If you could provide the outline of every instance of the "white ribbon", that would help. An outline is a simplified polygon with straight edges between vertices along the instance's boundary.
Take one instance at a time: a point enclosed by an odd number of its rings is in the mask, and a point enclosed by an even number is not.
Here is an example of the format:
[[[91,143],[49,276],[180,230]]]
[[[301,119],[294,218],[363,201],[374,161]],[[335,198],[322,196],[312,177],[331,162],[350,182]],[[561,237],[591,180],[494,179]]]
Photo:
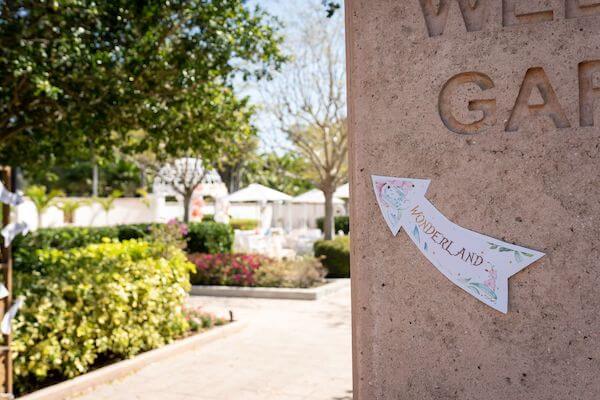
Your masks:
[[[374,191],[383,216],[394,237],[402,227],[420,251],[441,273],[454,283],[481,301],[499,311],[506,313],[508,309],[508,279],[532,263],[543,257],[544,253],[507,243],[496,239],[461,227],[451,222],[430,203],[424,196],[431,181],[427,180],[372,176]]]
[[[4,316],[0,325],[0,329],[3,335],[9,335],[12,330],[12,321],[15,317],[19,310],[23,304],[23,298],[18,298],[9,309],[7,313]]]
[[[0,299],[6,298],[9,294],[9,293],[6,287],[3,283],[0,283]]]
[[[11,223],[7,225],[2,229],[1,234],[4,239],[4,246],[7,247],[11,244],[15,237],[20,234],[27,235],[29,232],[29,227],[26,222],[21,222],[19,223]]]
[[[3,183],[0,180],[0,202],[4,203],[8,205],[15,206],[19,205],[23,202],[23,198],[22,194],[18,193],[14,193],[7,190]]]

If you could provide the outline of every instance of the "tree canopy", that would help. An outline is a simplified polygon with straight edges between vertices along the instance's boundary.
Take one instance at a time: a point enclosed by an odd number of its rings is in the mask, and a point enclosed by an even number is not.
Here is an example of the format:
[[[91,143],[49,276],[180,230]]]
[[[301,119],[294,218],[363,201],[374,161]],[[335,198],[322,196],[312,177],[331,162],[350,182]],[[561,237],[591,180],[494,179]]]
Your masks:
[[[291,195],[296,196],[314,188],[314,186],[309,176],[308,172],[311,168],[309,163],[305,158],[294,152],[289,152],[281,154],[272,152],[259,154],[246,168],[243,175],[243,186],[247,185],[251,183],[258,183],[278,190]]]
[[[106,0],[0,1],[0,75],[0,163],[12,164],[68,160],[85,155],[109,154],[115,144],[122,143],[132,129],[145,129],[149,140],[143,146],[163,146],[162,150],[176,153],[200,132],[204,139],[222,124],[227,112],[220,110],[221,121],[212,121],[215,107],[224,105],[232,116],[247,113],[244,101],[237,99],[231,90],[231,83],[235,76],[262,78],[285,60],[279,49],[281,38],[277,32],[278,22],[260,9],[248,10],[243,0],[196,0],[146,1]],[[165,141],[174,132],[183,133]]]
[[[298,33],[298,42],[295,49],[295,59],[290,62],[266,89],[267,97],[271,103],[269,108],[282,133],[286,135],[294,150],[307,160],[306,176],[310,177],[316,187],[323,191],[325,198],[325,211],[324,234],[326,239],[331,239],[334,233],[333,214],[333,198],[336,188],[347,180],[347,162],[348,144],[346,115],[345,62],[344,51],[342,15],[336,14],[324,24],[325,17],[318,11],[307,16],[310,20]]]

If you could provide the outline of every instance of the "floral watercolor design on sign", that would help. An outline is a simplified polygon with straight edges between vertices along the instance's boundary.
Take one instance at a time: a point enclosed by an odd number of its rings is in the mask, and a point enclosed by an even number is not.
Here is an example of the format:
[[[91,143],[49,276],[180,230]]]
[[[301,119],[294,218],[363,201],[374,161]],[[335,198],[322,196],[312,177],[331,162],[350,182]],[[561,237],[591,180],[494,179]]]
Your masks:
[[[500,241],[496,239],[461,227],[453,223],[442,214],[426,199],[425,195],[430,184],[430,180],[376,176],[372,176],[374,192],[383,217],[395,237],[403,226],[412,241],[426,258],[446,277],[464,290],[491,307],[504,313],[508,312],[508,278],[544,256],[544,253]]]

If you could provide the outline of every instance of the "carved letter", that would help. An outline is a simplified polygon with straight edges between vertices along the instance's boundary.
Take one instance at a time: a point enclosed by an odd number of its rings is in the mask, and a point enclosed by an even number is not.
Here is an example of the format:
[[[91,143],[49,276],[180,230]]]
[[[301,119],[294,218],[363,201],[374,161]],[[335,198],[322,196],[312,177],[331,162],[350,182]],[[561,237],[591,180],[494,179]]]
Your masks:
[[[514,132],[518,131],[523,121],[529,117],[547,116],[551,118],[557,128],[566,128],[571,126],[560,104],[557,96],[543,68],[538,67],[529,69],[526,74],[510,118],[506,127],[506,132]],[[530,105],[529,102],[534,88],[537,88],[543,101],[543,104]]]
[[[443,34],[446,27],[451,0],[437,0],[438,6],[434,5],[434,0],[420,0],[422,10],[430,37],[439,36]],[[478,31],[482,30],[487,17],[489,0],[457,0],[468,32]]]
[[[522,24],[545,22],[553,20],[554,14],[553,10],[538,11],[520,14],[517,14],[517,3],[522,0],[503,0],[503,26],[510,26]]]
[[[577,18],[597,15],[600,16],[600,2],[596,2],[593,4],[581,4],[581,0],[566,0],[566,18]]]
[[[464,124],[458,121],[452,114],[452,104],[451,99],[456,90],[462,85],[471,83],[476,85],[483,91],[494,88],[494,83],[487,75],[476,72],[467,72],[455,76],[448,81],[444,86],[440,94],[438,107],[441,118],[446,127],[453,132],[461,134],[471,134],[480,133],[484,127],[492,126],[496,121],[496,100],[472,100],[468,102],[468,111],[481,111],[483,114],[482,118],[470,124]]]
[[[579,66],[580,101],[580,126],[585,127],[594,126],[594,107],[597,99],[600,105],[600,85],[596,86],[594,83],[594,78],[600,80],[600,60],[581,63]]]

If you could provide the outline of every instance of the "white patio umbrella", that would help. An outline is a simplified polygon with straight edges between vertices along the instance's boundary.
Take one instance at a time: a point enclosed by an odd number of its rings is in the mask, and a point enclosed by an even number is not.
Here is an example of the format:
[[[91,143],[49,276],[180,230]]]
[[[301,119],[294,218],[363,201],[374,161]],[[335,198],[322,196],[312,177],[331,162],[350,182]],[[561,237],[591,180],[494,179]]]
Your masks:
[[[264,231],[270,227],[273,214],[272,208],[267,207],[267,203],[280,202],[288,202],[292,200],[292,197],[284,193],[259,184],[250,184],[249,186],[231,194],[223,199],[230,203],[257,203],[260,205],[261,223],[261,227]]]
[[[240,202],[282,202],[291,201],[292,197],[284,193],[259,184],[250,184],[249,186],[231,194],[225,198],[229,203]]]
[[[293,198],[292,201],[293,203],[302,204],[325,204],[325,198],[324,194],[321,190],[317,189],[313,189]],[[339,204],[344,205],[344,201],[334,195],[333,204]]]

